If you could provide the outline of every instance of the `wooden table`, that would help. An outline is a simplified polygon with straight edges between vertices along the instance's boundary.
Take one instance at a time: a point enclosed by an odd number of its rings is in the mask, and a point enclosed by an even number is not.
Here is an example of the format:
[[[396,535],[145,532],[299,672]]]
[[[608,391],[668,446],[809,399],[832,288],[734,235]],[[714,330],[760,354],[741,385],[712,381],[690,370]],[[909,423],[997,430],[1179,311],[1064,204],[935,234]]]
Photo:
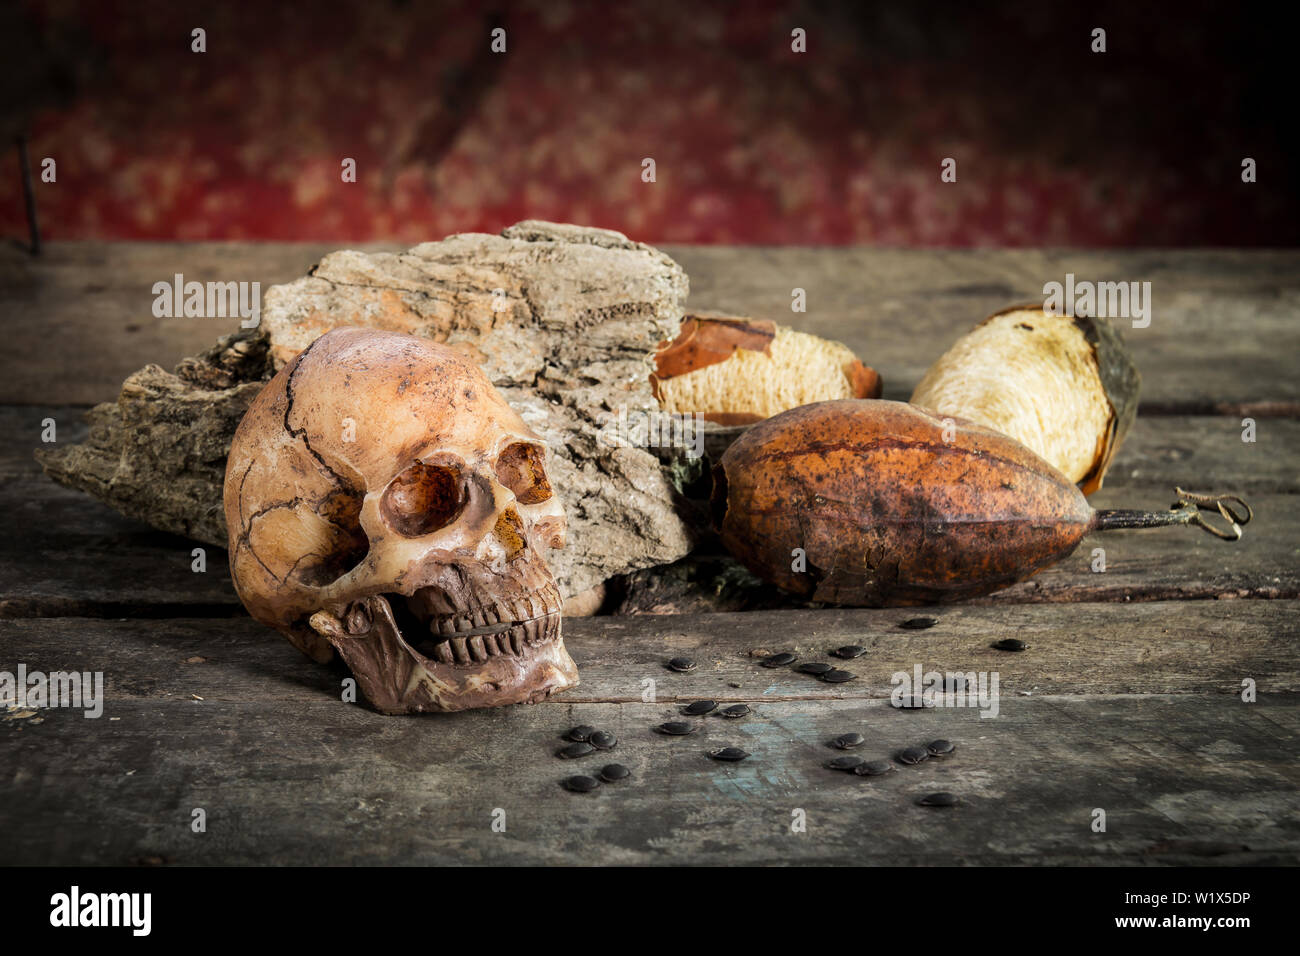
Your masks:
[[[1300,444],[1300,253],[814,250],[667,247],[692,277],[692,306],[772,316],[846,343],[885,376],[886,397],[905,399],[927,365],[961,332],[999,306],[1041,298],[1041,283],[1065,276],[1152,280],[1155,312],[1150,329],[1125,331],[1145,378],[1141,414],[1095,506],[1166,507],[1173,485],[1246,494],[1257,516],[1236,546],[1187,529],[1109,534],[1033,580],[976,604],[904,610],[788,610],[727,614],[569,619],[564,633],[583,680],[576,690],[537,706],[393,719],[338,700],[343,669],[315,665],[243,614],[220,553],[209,553],[206,574],[191,571],[191,542],[153,531],[44,478],[31,457],[46,418],[56,419],[60,443],[80,439],[85,405],[114,398],[122,377],[150,361],[168,366],[234,328],[231,321],[153,318],[151,284],[172,275],[275,283],[301,274],[327,247],[302,245],[54,243],[38,261],[13,248],[0,252],[0,302],[8,355],[0,380],[0,489],[7,533],[0,540],[0,669],[104,671],[107,702],[99,720],[65,709],[0,712],[0,857],[10,863],[872,863],[1295,863],[1300,857],[1300,652],[1297,647]],[[925,669],[999,672],[1001,697],[996,719],[970,708],[897,711],[888,702],[892,672]],[[589,796],[563,792],[560,778],[605,762],[556,760],[560,733],[581,722],[614,731],[633,778]],[[860,730],[867,758],[942,736],[957,743],[956,755],[873,779],[825,770],[832,736]],[[755,650],[790,649],[811,660],[846,642],[867,645],[854,682],[838,686],[756,664]],[[702,719],[703,733],[672,740],[650,730],[696,697],[751,704],[749,720]],[[714,763],[704,752],[733,743],[754,754],[741,764]],[[944,810],[916,806],[920,794],[953,790],[963,803]],[[696,672],[674,675],[661,665],[679,653],[701,662]],[[989,645],[1012,635],[1029,643],[1025,653],[998,652]],[[919,613],[940,618],[930,631],[896,627]],[[808,313],[789,314],[791,288],[807,290]],[[1091,572],[1091,547],[1105,546],[1107,571]],[[1258,442],[1242,443],[1242,418],[1255,418]],[[206,811],[206,833],[190,827],[196,808]],[[1243,681],[1254,681],[1258,700],[1242,702]],[[1106,831],[1094,832],[1095,810],[1105,810]]]

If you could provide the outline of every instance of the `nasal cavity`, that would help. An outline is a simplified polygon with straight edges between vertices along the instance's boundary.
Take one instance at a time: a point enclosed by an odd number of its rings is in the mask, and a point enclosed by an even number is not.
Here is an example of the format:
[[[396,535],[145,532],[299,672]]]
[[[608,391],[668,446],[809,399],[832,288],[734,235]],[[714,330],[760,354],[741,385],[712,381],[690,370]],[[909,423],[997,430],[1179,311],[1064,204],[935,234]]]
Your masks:
[[[507,508],[499,514],[493,530],[494,537],[503,545],[508,561],[513,561],[523,553],[527,547],[522,521],[514,508]]]

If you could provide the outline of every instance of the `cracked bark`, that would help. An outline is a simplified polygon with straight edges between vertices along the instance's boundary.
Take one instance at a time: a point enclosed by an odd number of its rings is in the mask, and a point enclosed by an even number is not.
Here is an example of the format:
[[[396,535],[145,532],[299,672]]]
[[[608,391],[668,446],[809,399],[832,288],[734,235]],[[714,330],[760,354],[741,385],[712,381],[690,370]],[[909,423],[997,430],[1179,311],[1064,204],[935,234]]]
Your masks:
[[[419,245],[400,255],[341,251],[327,256],[302,279],[267,290],[260,328],[225,337],[203,355],[181,361],[173,373],[151,364],[127,378],[117,401],[90,410],[91,433],[86,443],[36,452],[48,475],[157,528],[223,547],[227,541],[221,494],[229,442],[250,402],[278,368],[333,326],[354,325],[405,331],[449,344],[471,355],[551,451],[548,469],[568,512],[569,545],[549,561],[565,595],[577,594],[619,575],[676,561],[688,553],[697,534],[677,501],[667,467],[651,449],[606,446],[600,439],[600,415],[625,407],[629,413],[658,409],[649,385],[653,348],[679,331],[687,289],[687,276],[668,256],[616,233],[553,223],[524,222],[499,235],[467,234]]]

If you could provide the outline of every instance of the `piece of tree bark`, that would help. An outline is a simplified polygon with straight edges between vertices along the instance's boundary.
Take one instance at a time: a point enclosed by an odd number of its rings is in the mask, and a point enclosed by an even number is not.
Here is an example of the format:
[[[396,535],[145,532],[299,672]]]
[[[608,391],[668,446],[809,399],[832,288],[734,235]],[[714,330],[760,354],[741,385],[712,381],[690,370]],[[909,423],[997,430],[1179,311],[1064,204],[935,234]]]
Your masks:
[[[497,235],[460,234],[395,255],[343,251],[328,255],[304,278],[267,290],[260,327],[226,337],[201,356],[184,360],[172,374],[153,364],[129,376],[117,401],[92,408],[87,442],[36,453],[48,475],[158,528],[224,547],[227,539],[221,506],[225,461],[233,433],[249,404],[277,368],[330,327],[353,325],[404,331],[459,347],[471,355],[551,450],[548,468],[568,514],[569,546],[549,560],[565,595],[579,594],[616,575],[675,561],[688,553],[695,538],[666,468],[651,449],[612,444],[602,430],[621,407],[630,414],[657,410],[649,379],[656,345],[677,336],[687,292],[687,276],[669,257],[614,232],[550,223],[522,222]]]

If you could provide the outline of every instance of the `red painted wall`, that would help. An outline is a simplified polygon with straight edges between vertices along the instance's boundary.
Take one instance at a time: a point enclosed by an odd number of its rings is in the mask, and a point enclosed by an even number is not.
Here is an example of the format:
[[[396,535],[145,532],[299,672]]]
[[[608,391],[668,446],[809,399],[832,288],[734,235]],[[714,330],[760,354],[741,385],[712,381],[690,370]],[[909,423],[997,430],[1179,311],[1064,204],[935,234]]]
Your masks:
[[[5,7],[2,54],[13,67],[5,134],[27,131],[33,164],[56,159],[57,183],[35,183],[43,232],[53,238],[423,240],[458,231],[495,231],[523,217],[563,220],[614,228],[651,242],[943,245],[1286,245],[1299,235],[1286,34],[1261,12],[1226,4],[981,5],[763,2],[522,3],[439,5],[378,1],[319,4],[28,2]],[[19,238],[26,230],[15,149],[7,146],[0,167],[0,231]],[[492,24],[506,28],[507,53],[488,51]],[[1106,27],[1108,53],[1089,52],[1094,26]],[[1242,158],[1257,159],[1259,182],[1241,183]],[[944,157],[957,159],[957,183],[939,181]],[[192,28],[206,29],[207,53],[190,52]],[[355,158],[359,181],[341,182],[340,163]],[[807,53],[792,53],[790,32],[807,30]],[[645,157],[655,159],[657,182],[641,182]]]

